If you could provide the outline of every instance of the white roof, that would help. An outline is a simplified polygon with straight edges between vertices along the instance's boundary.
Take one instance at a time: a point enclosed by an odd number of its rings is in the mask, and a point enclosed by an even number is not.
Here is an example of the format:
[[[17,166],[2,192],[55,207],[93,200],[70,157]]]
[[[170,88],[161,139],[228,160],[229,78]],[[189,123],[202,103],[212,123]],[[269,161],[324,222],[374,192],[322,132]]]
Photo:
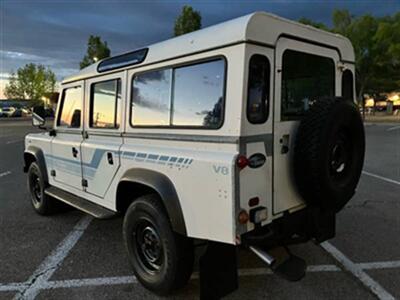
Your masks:
[[[270,13],[260,12],[256,12],[251,14],[231,20],[171,39],[148,46],[148,52],[146,58],[142,64],[147,64],[179,56],[214,48],[239,42],[249,41],[262,43],[274,46],[281,35],[286,34],[335,47],[339,49],[341,57],[343,61],[354,62],[354,52],[350,41],[346,38],[340,35],[331,33],[306,25],[279,17]],[[97,68],[99,61],[83,69],[78,73],[64,79],[63,83],[79,80],[98,75]],[[120,69],[132,68],[134,66],[128,66]],[[109,72],[103,72],[100,74],[106,74]]]

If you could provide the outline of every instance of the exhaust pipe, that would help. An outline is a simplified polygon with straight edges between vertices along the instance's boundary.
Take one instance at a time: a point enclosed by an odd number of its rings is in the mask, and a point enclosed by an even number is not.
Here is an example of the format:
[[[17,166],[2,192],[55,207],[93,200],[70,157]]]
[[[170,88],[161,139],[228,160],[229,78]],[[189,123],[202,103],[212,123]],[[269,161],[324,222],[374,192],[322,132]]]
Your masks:
[[[275,258],[268,254],[267,252],[256,246],[249,246],[250,250],[256,254],[257,256],[267,264],[269,265],[267,266],[273,266],[271,265],[275,262]]]

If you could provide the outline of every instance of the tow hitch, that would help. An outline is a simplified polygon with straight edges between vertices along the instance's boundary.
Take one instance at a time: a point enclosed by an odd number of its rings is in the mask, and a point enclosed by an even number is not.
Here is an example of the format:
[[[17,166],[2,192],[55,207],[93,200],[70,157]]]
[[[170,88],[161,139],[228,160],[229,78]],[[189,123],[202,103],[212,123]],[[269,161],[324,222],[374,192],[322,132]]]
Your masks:
[[[306,262],[299,257],[294,255],[285,247],[277,247],[270,249],[267,251],[258,246],[249,246],[249,249],[254,253],[262,260],[263,260],[274,273],[285,279],[289,281],[297,281],[301,279],[305,276],[306,266]]]

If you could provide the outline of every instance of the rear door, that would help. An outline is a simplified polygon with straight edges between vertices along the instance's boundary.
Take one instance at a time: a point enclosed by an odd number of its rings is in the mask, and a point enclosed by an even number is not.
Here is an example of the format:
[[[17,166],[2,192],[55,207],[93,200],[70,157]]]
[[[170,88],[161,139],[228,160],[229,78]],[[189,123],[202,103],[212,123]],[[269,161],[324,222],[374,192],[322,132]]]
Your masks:
[[[336,50],[285,38],[280,38],[277,43],[275,59],[275,84],[274,127],[273,191],[273,213],[277,214],[304,205],[302,200],[296,189],[292,171],[294,145],[297,128],[301,119],[312,104],[320,97],[339,95],[337,82],[341,74],[336,66],[339,60],[339,56]]]
[[[114,177],[120,166],[120,161],[119,150],[122,144],[122,116],[123,107],[122,94],[125,93],[122,89],[124,84],[125,73],[121,72],[112,75],[104,76],[86,81],[86,108],[86,119],[84,133],[84,139],[81,146],[82,152],[82,167],[84,188],[86,192],[94,195],[98,197],[103,198],[111,184]]]

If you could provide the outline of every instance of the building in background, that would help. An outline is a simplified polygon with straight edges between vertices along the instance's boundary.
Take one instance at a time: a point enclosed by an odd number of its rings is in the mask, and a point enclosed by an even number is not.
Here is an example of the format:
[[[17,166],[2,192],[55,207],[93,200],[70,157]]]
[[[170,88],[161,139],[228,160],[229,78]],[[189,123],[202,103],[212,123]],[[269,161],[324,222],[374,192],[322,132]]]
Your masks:
[[[394,92],[386,94],[382,94],[374,98],[367,95],[365,103],[366,112],[372,114],[376,112],[383,113],[389,115],[400,115],[400,92]]]

